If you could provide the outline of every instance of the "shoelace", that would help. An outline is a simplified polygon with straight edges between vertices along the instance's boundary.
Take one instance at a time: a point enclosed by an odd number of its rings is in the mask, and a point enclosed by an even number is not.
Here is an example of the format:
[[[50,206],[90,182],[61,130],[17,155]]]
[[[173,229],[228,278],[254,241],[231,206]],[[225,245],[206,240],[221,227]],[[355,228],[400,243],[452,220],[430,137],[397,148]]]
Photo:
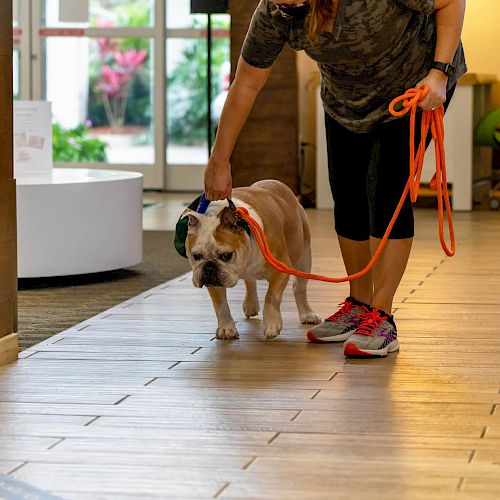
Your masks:
[[[349,301],[345,301],[338,304],[341,308],[335,313],[331,316],[324,321],[333,321],[341,317],[350,313],[355,305],[355,304]],[[368,312],[367,308],[363,306],[359,306],[361,309],[357,316],[358,317]]]
[[[337,305],[342,307],[335,313],[326,319],[325,321],[333,321],[342,316],[346,315],[350,313],[354,305],[354,304],[348,301],[345,301],[340,303]]]
[[[380,314],[380,312],[376,310],[371,310],[373,311],[366,312],[362,317],[360,326],[356,329],[355,333],[370,336],[372,336],[373,332],[378,328],[387,317]]]

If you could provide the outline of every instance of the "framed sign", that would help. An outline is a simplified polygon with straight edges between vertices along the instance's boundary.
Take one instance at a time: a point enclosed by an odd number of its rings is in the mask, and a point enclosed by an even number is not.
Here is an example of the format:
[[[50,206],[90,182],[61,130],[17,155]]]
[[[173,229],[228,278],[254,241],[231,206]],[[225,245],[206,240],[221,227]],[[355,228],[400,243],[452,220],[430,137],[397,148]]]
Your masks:
[[[16,176],[20,174],[27,174],[40,175],[45,174],[50,175],[53,169],[52,150],[52,142],[51,103],[44,101],[14,101],[14,171]]]
[[[87,23],[89,18],[89,0],[59,0],[59,22],[83,23]]]

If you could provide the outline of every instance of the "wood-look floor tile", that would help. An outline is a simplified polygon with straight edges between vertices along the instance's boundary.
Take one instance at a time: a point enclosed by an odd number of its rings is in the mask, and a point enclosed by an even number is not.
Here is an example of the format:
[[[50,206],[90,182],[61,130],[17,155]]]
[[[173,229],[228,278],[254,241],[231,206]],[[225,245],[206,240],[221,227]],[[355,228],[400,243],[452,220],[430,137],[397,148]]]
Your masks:
[[[15,469],[23,465],[23,462],[10,461],[4,460],[0,460],[0,474],[7,474]]]
[[[162,466],[153,467],[145,465],[124,467],[109,465],[105,467],[90,464],[40,463],[29,463],[12,473],[13,477],[26,481],[35,486],[45,490],[61,492],[64,498],[64,490],[85,492],[89,494],[107,493],[144,494],[163,494],[167,491],[169,496],[174,497],[191,498],[212,496],[224,485],[224,481],[211,480],[209,472],[199,478],[188,472],[183,473]]]
[[[416,236],[409,265],[393,303],[402,352],[379,360],[345,360],[341,345],[308,345],[305,326],[299,324],[291,287],[286,290],[282,303],[283,333],[275,342],[264,342],[261,312],[256,319],[246,320],[241,309],[245,291],[243,283],[228,291],[229,304],[241,337],[238,342],[215,341],[216,317],[207,291],[193,288],[190,273],[146,291],[25,351],[17,364],[0,369],[0,471],[66,498],[136,499],[169,498],[258,498],[426,500],[456,498],[497,499],[499,494],[500,390],[500,346],[498,322],[500,315],[500,262],[494,250],[500,246],[500,217],[491,213],[456,214],[457,254],[452,260],[442,254],[436,236],[435,214],[431,211],[417,211]],[[331,275],[345,274],[333,230],[329,211],[308,211],[312,222],[314,271]],[[309,283],[310,305],[323,317],[331,314],[349,293],[347,284]],[[261,307],[268,284],[259,282],[258,291]]]

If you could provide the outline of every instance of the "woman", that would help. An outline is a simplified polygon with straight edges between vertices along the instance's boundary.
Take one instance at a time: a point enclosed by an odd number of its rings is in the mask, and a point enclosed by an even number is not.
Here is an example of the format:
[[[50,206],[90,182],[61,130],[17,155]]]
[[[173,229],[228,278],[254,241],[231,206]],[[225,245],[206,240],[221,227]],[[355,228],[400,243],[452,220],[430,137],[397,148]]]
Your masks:
[[[367,265],[388,225],[408,178],[408,152],[409,118],[392,119],[388,111],[388,103],[409,88],[428,86],[429,92],[420,104],[422,110],[431,110],[449,102],[458,78],[467,71],[460,39],[466,0],[265,0],[261,0],[256,10],[243,47],[235,78],[223,111],[214,148],[205,173],[205,190],[209,200],[230,198],[232,182],[229,161],[234,145],[258,94],[269,76],[272,65],[287,42],[294,50],[303,50],[317,62],[322,76],[322,97],[325,109],[330,182],[335,205],[335,225],[346,270],[351,275]],[[411,202],[408,197],[378,263],[366,277],[351,282],[349,296],[338,311],[308,333],[308,340],[321,343],[344,342],[345,356],[384,356],[399,349],[396,326],[392,314],[393,299],[407,265],[414,234],[414,226]]]

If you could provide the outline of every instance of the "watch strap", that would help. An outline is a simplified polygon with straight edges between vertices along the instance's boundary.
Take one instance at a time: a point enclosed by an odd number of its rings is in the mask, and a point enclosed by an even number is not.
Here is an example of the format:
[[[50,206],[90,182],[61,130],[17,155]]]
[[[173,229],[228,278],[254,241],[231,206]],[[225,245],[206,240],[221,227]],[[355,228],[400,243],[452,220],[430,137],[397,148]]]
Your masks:
[[[432,69],[437,69],[443,72],[446,76],[450,77],[454,75],[455,70],[455,66],[453,64],[449,63],[445,63],[437,61],[432,62]]]

